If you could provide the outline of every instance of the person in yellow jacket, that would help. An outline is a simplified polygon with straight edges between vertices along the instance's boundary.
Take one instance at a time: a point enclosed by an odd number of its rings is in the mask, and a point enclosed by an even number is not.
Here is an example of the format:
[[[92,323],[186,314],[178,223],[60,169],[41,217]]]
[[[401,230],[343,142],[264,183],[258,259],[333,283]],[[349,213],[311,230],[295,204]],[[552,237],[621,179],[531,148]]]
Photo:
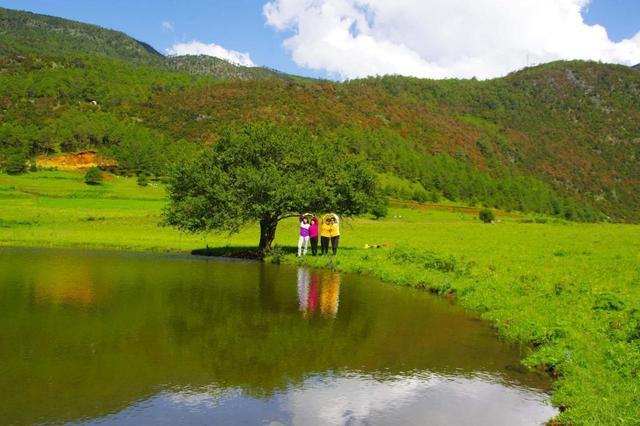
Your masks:
[[[331,244],[333,255],[336,255],[338,249],[340,233],[339,226],[339,217],[335,214],[331,213],[323,216],[321,230],[321,255],[328,254],[329,248],[329,241]]]

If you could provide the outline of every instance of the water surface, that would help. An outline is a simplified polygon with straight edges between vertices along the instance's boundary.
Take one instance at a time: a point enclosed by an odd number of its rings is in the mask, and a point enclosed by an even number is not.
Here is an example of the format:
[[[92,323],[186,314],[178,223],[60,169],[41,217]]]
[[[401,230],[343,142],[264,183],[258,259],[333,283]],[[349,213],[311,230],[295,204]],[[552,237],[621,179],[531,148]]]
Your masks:
[[[556,414],[548,402],[549,378],[524,371],[519,367],[520,349],[498,340],[490,326],[473,315],[423,292],[389,286],[365,277],[248,262],[212,260],[185,256],[33,249],[0,249],[0,423],[5,424],[280,424],[341,424],[518,425],[541,424]]]

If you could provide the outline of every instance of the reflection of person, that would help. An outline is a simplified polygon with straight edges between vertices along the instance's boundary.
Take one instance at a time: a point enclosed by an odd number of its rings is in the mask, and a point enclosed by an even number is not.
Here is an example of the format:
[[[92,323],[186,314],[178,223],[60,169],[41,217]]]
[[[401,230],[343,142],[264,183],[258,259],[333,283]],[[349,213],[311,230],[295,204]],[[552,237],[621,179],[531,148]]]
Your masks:
[[[303,312],[307,310],[308,305],[309,293],[309,271],[301,268],[297,272],[297,286],[298,290],[299,310]]]
[[[318,224],[318,218],[314,215],[311,221],[311,225],[309,229],[309,235],[312,253],[313,257],[317,255],[319,230],[318,229],[319,225]]]
[[[317,273],[310,274],[308,270],[300,268],[297,272],[297,284],[299,309],[302,313],[304,318],[307,319],[318,309],[318,298],[319,274]]]
[[[298,257],[303,256],[301,255],[306,255],[309,241],[310,229],[311,225],[309,221],[309,217],[305,215],[300,215],[300,228],[298,246]],[[304,244],[304,251],[301,250]]]
[[[318,272],[311,275],[311,281],[309,291],[308,306],[308,310],[312,313],[316,311],[318,306],[318,296],[319,276]]]
[[[320,306],[320,311],[323,316],[328,316],[335,317],[338,310],[340,286],[340,275],[337,273],[327,273],[322,275],[321,285]]]

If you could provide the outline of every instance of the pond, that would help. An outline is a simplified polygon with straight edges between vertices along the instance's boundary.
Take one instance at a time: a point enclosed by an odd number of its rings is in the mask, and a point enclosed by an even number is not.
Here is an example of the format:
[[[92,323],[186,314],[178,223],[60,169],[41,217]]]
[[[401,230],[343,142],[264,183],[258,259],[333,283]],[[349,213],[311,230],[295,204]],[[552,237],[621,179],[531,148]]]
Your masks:
[[[367,277],[241,261],[207,259],[190,256],[35,249],[0,249],[0,424],[115,424],[119,425],[196,424],[342,424],[517,425],[540,424],[557,414],[548,402],[549,377],[520,369],[521,350],[496,338],[494,330],[476,316],[427,293],[387,285]]]

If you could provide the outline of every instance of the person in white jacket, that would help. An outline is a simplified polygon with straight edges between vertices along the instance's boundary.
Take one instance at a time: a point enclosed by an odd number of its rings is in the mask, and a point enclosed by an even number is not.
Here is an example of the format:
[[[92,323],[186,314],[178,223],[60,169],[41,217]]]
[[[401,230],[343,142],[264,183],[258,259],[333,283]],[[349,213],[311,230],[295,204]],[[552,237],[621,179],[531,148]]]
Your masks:
[[[306,255],[308,249],[310,230],[311,223],[310,225],[309,217],[305,215],[300,215],[300,228],[298,244],[298,257]]]

